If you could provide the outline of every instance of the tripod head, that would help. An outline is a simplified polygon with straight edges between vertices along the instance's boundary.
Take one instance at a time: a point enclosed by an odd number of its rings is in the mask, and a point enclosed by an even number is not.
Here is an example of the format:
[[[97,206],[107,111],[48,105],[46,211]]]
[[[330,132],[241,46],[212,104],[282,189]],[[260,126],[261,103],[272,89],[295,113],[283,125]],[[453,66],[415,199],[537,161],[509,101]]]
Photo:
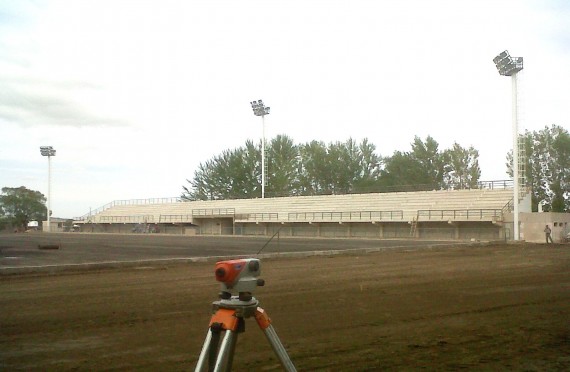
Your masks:
[[[264,285],[264,280],[257,277],[261,274],[260,259],[248,258],[246,259],[241,259],[222,261],[217,262],[215,266],[215,276],[217,281],[221,282],[221,286],[220,299],[230,300],[233,292],[238,292],[240,301],[249,301],[252,297],[252,293],[256,287]]]

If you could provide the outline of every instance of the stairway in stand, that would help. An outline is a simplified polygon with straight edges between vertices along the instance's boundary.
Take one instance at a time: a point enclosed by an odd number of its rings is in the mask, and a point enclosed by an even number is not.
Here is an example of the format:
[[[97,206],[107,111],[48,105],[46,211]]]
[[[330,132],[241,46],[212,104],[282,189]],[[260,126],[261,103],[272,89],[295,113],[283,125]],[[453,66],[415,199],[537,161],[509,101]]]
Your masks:
[[[414,217],[411,222],[410,237],[416,237],[417,223],[417,217]]]

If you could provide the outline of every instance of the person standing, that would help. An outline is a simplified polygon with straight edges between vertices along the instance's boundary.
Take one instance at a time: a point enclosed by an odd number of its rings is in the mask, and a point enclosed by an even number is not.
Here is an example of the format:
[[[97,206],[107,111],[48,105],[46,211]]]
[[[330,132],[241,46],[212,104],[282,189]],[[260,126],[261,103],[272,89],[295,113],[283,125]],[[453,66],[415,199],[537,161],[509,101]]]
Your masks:
[[[547,245],[550,241],[550,243],[553,243],[553,240],[551,236],[551,230],[549,226],[547,225],[546,224],[544,231]]]

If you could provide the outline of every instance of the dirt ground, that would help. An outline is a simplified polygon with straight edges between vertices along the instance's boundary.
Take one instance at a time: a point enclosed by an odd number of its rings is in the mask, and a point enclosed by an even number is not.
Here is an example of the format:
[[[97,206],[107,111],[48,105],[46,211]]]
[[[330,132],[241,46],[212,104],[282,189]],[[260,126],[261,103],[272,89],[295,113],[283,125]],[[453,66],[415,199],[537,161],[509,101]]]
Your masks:
[[[463,246],[414,250],[390,250],[373,253],[297,258],[264,259],[261,277],[267,282],[254,293],[270,317],[293,362],[299,371],[445,370],[483,370],[570,371],[570,245],[515,244],[467,247]],[[194,368],[207,332],[212,301],[216,300],[219,287],[214,278],[212,262],[180,264],[45,274],[5,275],[0,277],[0,370],[174,370],[186,371]],[[246,332],[239,335],[233,370],[244,371],[270,371],[282,369],[265,338],[253,319],[246,319]]]

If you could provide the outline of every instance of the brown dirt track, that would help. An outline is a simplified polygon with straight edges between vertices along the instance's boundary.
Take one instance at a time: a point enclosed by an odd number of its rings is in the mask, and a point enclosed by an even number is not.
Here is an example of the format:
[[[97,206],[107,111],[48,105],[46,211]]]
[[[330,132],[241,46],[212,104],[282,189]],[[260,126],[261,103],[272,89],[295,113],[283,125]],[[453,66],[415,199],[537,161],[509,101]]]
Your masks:
[[[405,250],[388,250],[375,253],[298,258],[265,259],[262,263],[262,276],[267,282],[255,294],[272,319],[275,328],[299,371],[446,370],[570,370],[570,245],[517,244]],[[213,262],[165,265],[53,274],[3,275],[0,279],[0,370],[193,370],[207,331],[211,305],[219,288],[213,277]],[[247,319],[245,333],[239,336],[233,370],[280,371],[280,366],[263,334],[252,319]]]

